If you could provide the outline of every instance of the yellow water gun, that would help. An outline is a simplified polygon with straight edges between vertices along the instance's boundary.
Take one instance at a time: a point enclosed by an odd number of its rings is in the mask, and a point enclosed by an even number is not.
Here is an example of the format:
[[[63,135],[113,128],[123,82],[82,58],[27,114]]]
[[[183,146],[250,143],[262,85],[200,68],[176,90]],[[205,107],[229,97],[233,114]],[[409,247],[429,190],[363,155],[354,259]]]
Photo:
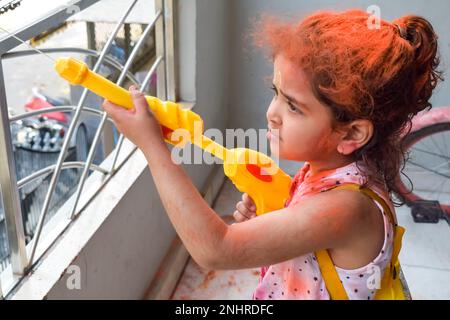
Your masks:
[[[174,132],[179,129],[187,130],[189,141],[206,151],[223,160],[223,166],[225,174],[234,184],[240,192],[247,193],[254,200],[256,207],[256,214],[258,215],[283,208],[288,196],[291,178],[279,168],[273,160],[265,154],[249,149],[244,148],[228,149],[203,135],[204,130],[202,117],[190,110],[182,109],[177,103],[166,101],[164,102],[155,97],[145,96],[150,108],[162,127],[165,140],[169,143],[176,145],[182,144]],[[57,58],[55,68],[59,75],[73,85],[80,85],[111,102],[128,109],[134,108],[133,102],[130,93],[126,90],[98,74],[91,71],[85,63],[73,58]]]

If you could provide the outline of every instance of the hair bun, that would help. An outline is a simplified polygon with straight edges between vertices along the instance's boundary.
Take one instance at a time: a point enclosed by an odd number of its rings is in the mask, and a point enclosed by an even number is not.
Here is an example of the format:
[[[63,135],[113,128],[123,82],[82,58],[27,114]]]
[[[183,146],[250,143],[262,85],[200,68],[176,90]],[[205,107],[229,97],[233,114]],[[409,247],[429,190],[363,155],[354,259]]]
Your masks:
[[[418,107],[415,114],[432,105],[427,101],[431,98],[432,91],[437,85],[439,80],[443,80],[442,72],[437,70],[440,60],[438,53],[438,37],[429,21],[421,16],[409,15],[393,21],[393,24],[396,25],[400,36],[409,42],[414,50],[416,73],[415,71],[416,81],[415,91],[418,95]]]
[[[400,37],[401,37],[406,40],[408,40],[406,27],[402,25],[398,24],[394,24],[396,27],[399,33]]]
[[[431,46],[437,50],[437,40],[438,38],[430,22],[424,18],[419,16],[410,15],[401,18],[394,23],[398,27],[400,35],[405,39],[411,43],[416,50],[424,46]]]

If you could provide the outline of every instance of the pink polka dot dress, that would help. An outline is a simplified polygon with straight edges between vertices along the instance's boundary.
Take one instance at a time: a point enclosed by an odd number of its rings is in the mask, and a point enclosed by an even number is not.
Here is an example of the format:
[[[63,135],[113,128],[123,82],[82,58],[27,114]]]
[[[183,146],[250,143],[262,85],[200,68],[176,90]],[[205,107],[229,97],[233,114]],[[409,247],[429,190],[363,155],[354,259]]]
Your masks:
[[[327,290],[314,252],[281,263],[261,268],[259,284],[253,294],[253,299],[260,300],[280,299],[291,300],[329,300],[330,296]],[[383,215],[385,232],[383,246],[377,257],[367,265],[353,270],[347,270],[335,267],[350,300],[369,300],[374,298],[377,287],[386,267],[390,261],[392,255],[393,241],[393,228],[381,205],[374,201]],[[355,162],[340,168],[324,171],[311,176],[310,165],[306,162],[293,179],[290,191],[290,199],[286,202],[286,206],[295,206],[300,199],[329,189],[337,185],[348,183],[364,184],[367,180],[362,171],[357,166]],[[384,185],[370,180],[367,186],[384,199],[394,213],[394,208]]]

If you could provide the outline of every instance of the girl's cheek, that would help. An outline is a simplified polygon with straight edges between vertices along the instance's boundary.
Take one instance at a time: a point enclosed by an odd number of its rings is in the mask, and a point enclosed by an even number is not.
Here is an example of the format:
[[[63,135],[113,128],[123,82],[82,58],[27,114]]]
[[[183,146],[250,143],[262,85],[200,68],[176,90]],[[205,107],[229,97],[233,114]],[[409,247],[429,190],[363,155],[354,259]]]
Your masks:
[[[319,151],[327,152],[334,148],[335,148],[335,138],[332,133],[332,129],[327,127],[325,128],[317,128],[315,148]]]
[[[321,130],[315,126],[310,127],[305,124],[303,124],[301,132],[299,130],[295,136],[295,138],[292,136],[291,140],[284,145],[289,153],[289,157],[295,159],[299,159],[305,161],[319,157],[329,152],[330,148],[332,148],[332,141],[330,141],[330,138],[326,131]]]

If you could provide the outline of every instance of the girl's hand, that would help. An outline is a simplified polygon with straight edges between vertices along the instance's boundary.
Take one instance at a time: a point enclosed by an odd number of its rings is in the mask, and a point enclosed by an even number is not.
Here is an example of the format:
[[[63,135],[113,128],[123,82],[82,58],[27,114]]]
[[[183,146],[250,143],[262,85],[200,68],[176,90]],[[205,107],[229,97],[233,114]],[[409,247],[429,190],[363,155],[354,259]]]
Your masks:
[[[150,109],[143,93],[140,92],[132,85],[129,90],[134,103],[134,109],[128,110],[113,103],[105,100],[102,107],[113,120],[118,130],[127,138],[142,150],[147,148],[154,143],[164,143],[164,140],[161,127]]]
[[[256,206],[253,201],[247,193],[242,194],[242,201],[238,202],[236,206],[236,210],[233,215],[233,216],[237,222],[242,222],[253,218],[256,217]]]

